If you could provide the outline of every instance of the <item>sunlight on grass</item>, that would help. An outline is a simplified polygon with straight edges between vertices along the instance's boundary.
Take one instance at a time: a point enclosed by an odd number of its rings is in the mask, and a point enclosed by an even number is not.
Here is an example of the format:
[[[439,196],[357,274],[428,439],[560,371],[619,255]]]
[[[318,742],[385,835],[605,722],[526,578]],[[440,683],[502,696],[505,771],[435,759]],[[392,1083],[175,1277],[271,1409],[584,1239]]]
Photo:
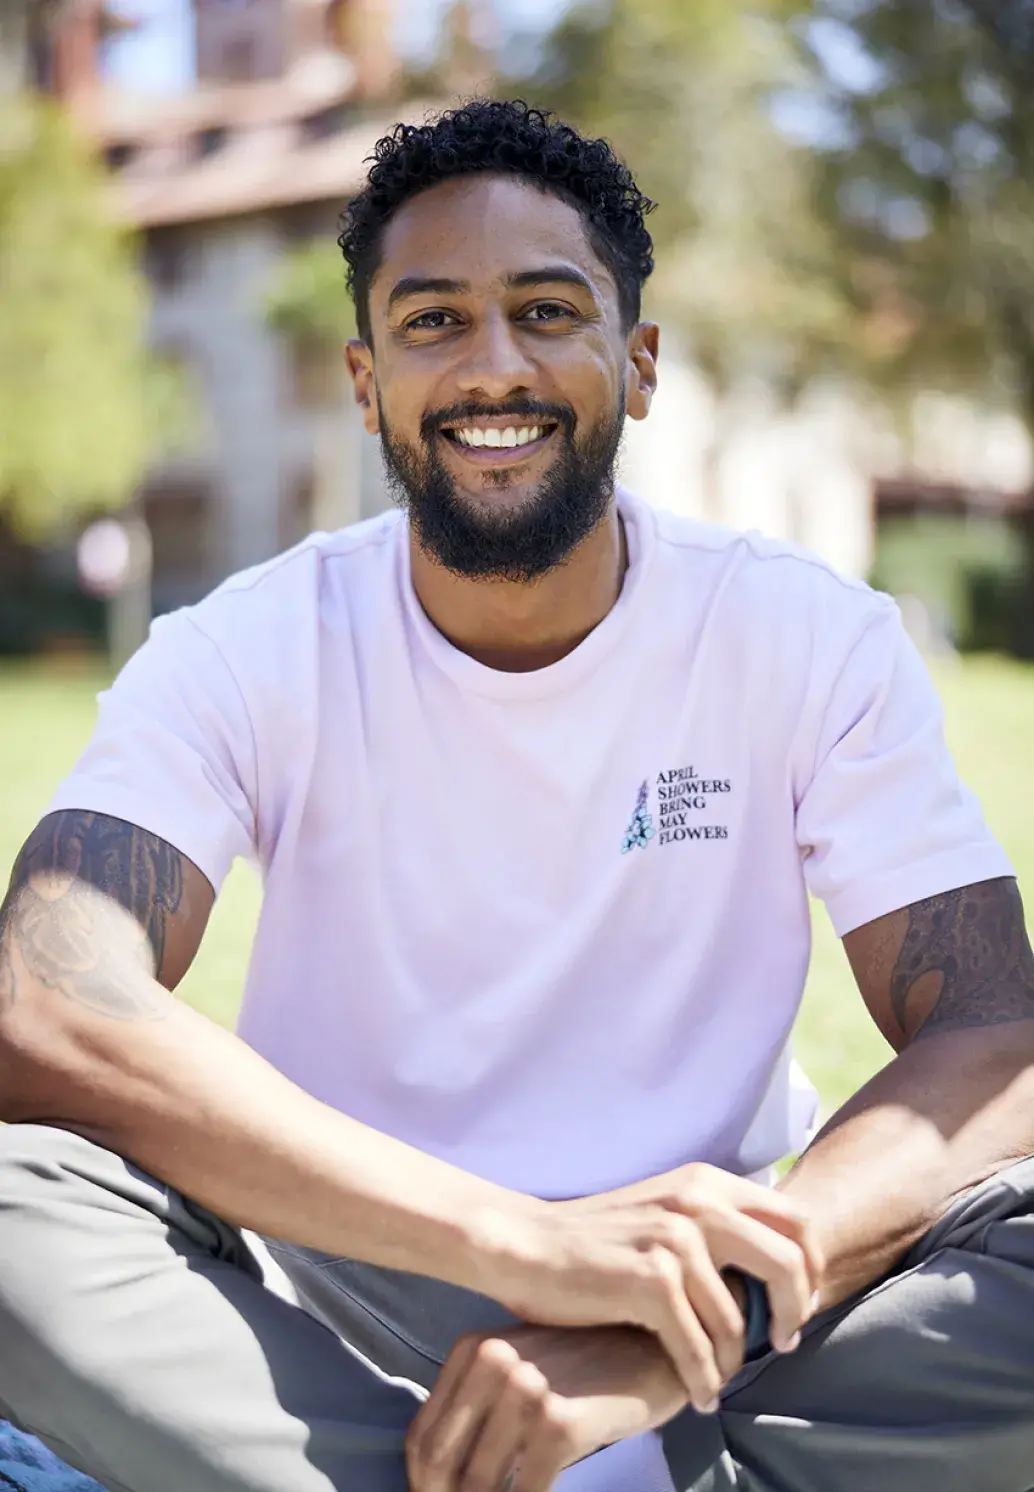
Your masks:
[[[1034,669],[996,658],[980,658],[941,668],[936,676],[946,707],[949,737],[964,777],[982,800],[990,823],[1014,861],[1029,905],[1034,905],[1034,789],[1031,744],[1034,739]],[[104,677],[94,669],[61,671],[9,667],[0,671],[0,875],[4,878],[17,849],[46,806],[51,793],[89,736],[94,716],[94,696]],[[813,962],[796,1035],[798,1056],[819,1088],[828,1112],[891,1056],[863,1008],[841,948],[821,907],[815,908]],[[248,868],[235,866],[219,899],[202,950],[181,989],[186,998],[220,1022],[231,1023],[238,1001],[260,901],[259,885]]]

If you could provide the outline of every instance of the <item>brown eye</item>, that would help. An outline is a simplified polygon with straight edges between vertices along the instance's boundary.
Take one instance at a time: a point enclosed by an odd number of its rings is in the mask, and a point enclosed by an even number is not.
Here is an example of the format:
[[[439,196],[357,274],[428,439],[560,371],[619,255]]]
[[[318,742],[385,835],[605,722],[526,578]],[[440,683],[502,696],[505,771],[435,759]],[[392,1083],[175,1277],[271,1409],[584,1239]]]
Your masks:
[[[552,302],[539,302],[529,308],[524,314],[522,319],[538,321],[552,321],[571,317],[573,314],[568,307]]]
[[[406,330],[438,330],[450,324],[450,313],[443,310],[434,310],[421,313],[406,323]]]

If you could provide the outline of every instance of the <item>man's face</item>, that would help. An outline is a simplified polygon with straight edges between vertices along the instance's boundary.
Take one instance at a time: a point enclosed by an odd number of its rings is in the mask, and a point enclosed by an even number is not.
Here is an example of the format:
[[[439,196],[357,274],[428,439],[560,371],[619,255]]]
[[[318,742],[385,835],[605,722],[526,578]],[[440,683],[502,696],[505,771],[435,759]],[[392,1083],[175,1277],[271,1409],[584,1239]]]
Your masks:
[[[404,204],[389,224],[369,296],[374,352],[351,343],[349,359],[368,431],[379,432],[392,485],[407,507],[421,547],[452,571],[466,576],[529,579],[558,565],[605,516],[612,496],[614,465],[626,413],[643,418],[652,392],[656,329],[643,325],[630,334],[622,328],[615,282],[589,243],[581,216],[570,205],[513,177],[478,175],[440,184]]]

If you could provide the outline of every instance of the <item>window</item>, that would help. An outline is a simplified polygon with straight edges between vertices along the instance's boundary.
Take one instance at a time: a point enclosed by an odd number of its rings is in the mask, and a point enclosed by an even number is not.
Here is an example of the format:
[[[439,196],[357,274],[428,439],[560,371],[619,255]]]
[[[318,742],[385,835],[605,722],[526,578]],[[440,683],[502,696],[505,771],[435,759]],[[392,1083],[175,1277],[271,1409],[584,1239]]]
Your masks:
[[[211,126],[200,131],[195,137],[195,144],[198,157],[205,158],[214,154],[223,148],[228,138],[228,130],[223,126]]]
[[[332,202],[291,204],[280,211],[279,218],[285,241],[290,244],[308,244],[314,239],[334,240],[339,232],[339,204]]]
[[[143,513],[151,535],[153,555],[152,583],[155,610],[162,611],[200,599],[210,587],[213,574],[212,535],[211,531],[212,497],[207,485],[197,482],[151,486],[143,496]]]
[[[220,76],[228,81],[241,82],[254,80],[257,74],[257,50],[254,36],[236,36],[224,42],[220,51],[219,68]]]
[[[108,167],[113,171],[118,171],[123,169],[132,162],[137,153],[137,148],[132,142],[115,142],[106,147],[104,154]]]
[[[310,142],[316,142],[330,137],[340,132],[347,122],[349,115],[348,107],[342,103],[312,113],[302,119],[301,128],[303,139]]]
[[[178,289],[185,281],[190,271],[193,258],[193,242],[186,229],[177,226],[152,229],[147,236],[144,254],[144,268],[153,287],[168,291]]]

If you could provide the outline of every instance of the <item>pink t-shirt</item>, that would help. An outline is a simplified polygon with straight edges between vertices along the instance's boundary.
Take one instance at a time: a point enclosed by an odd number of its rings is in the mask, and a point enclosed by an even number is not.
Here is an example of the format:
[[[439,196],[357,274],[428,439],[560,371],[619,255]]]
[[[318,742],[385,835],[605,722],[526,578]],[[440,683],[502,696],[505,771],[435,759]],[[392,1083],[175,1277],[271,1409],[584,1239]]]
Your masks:
[[[803,1144],[814,1116],[814,1095],[788,1051],[810,953],[808,889],[824,900],[839,935],[905,904],[963,884],[1013,873],[943,745],[939,700],[891,602],[794,547],[661,514],[621,492],[631,562],[618,603],[589,637],[559,663],[529,674],[495,672],[453,648],[423,614],[410,585],[407,520],[393,512],[339,533],[315,535],[269,563],[231,579],[201,604],[162,619],[101,702],[96,736],[50,806],[101,811],[141,825],[179,847],[218,888],[236,855],[258,863],[266,891],[238,1027],[243,1038],[304,1089],[356,1118],[494,1181],[549,1198],[599,1191],[699,1158],[750,1175]],[[620,1445],[564,1474],[565,1492],[670,1486],[655,1436]]]
[[[200,604],[155,621],[150,638],[102,699],[95,737],[50,806],[98,810],[140,824],[176,845],[219,887],[235,855],[257,862],[266,890],[238,1028],[245,1039],[304,1089],[361,1120],[492,1180],[549,1198],[602,1190],[695,1158],[751,1174],[801,1144],[813,1113],[812,1092],[795,1074],[786,1049],[810,955],[807,889],[824,900],[838,934],[935,892],[1013,872],[944,748],[939,700],[890,600],[793,547],[659,513],[622,492],[631,561],[619,601],[593,633],[558,664],[530,673],[496,672],[453,648],[426,618],[410,586],[406,519],[395,511],[334,535],[317,534],[273,561],[231,579]]]

